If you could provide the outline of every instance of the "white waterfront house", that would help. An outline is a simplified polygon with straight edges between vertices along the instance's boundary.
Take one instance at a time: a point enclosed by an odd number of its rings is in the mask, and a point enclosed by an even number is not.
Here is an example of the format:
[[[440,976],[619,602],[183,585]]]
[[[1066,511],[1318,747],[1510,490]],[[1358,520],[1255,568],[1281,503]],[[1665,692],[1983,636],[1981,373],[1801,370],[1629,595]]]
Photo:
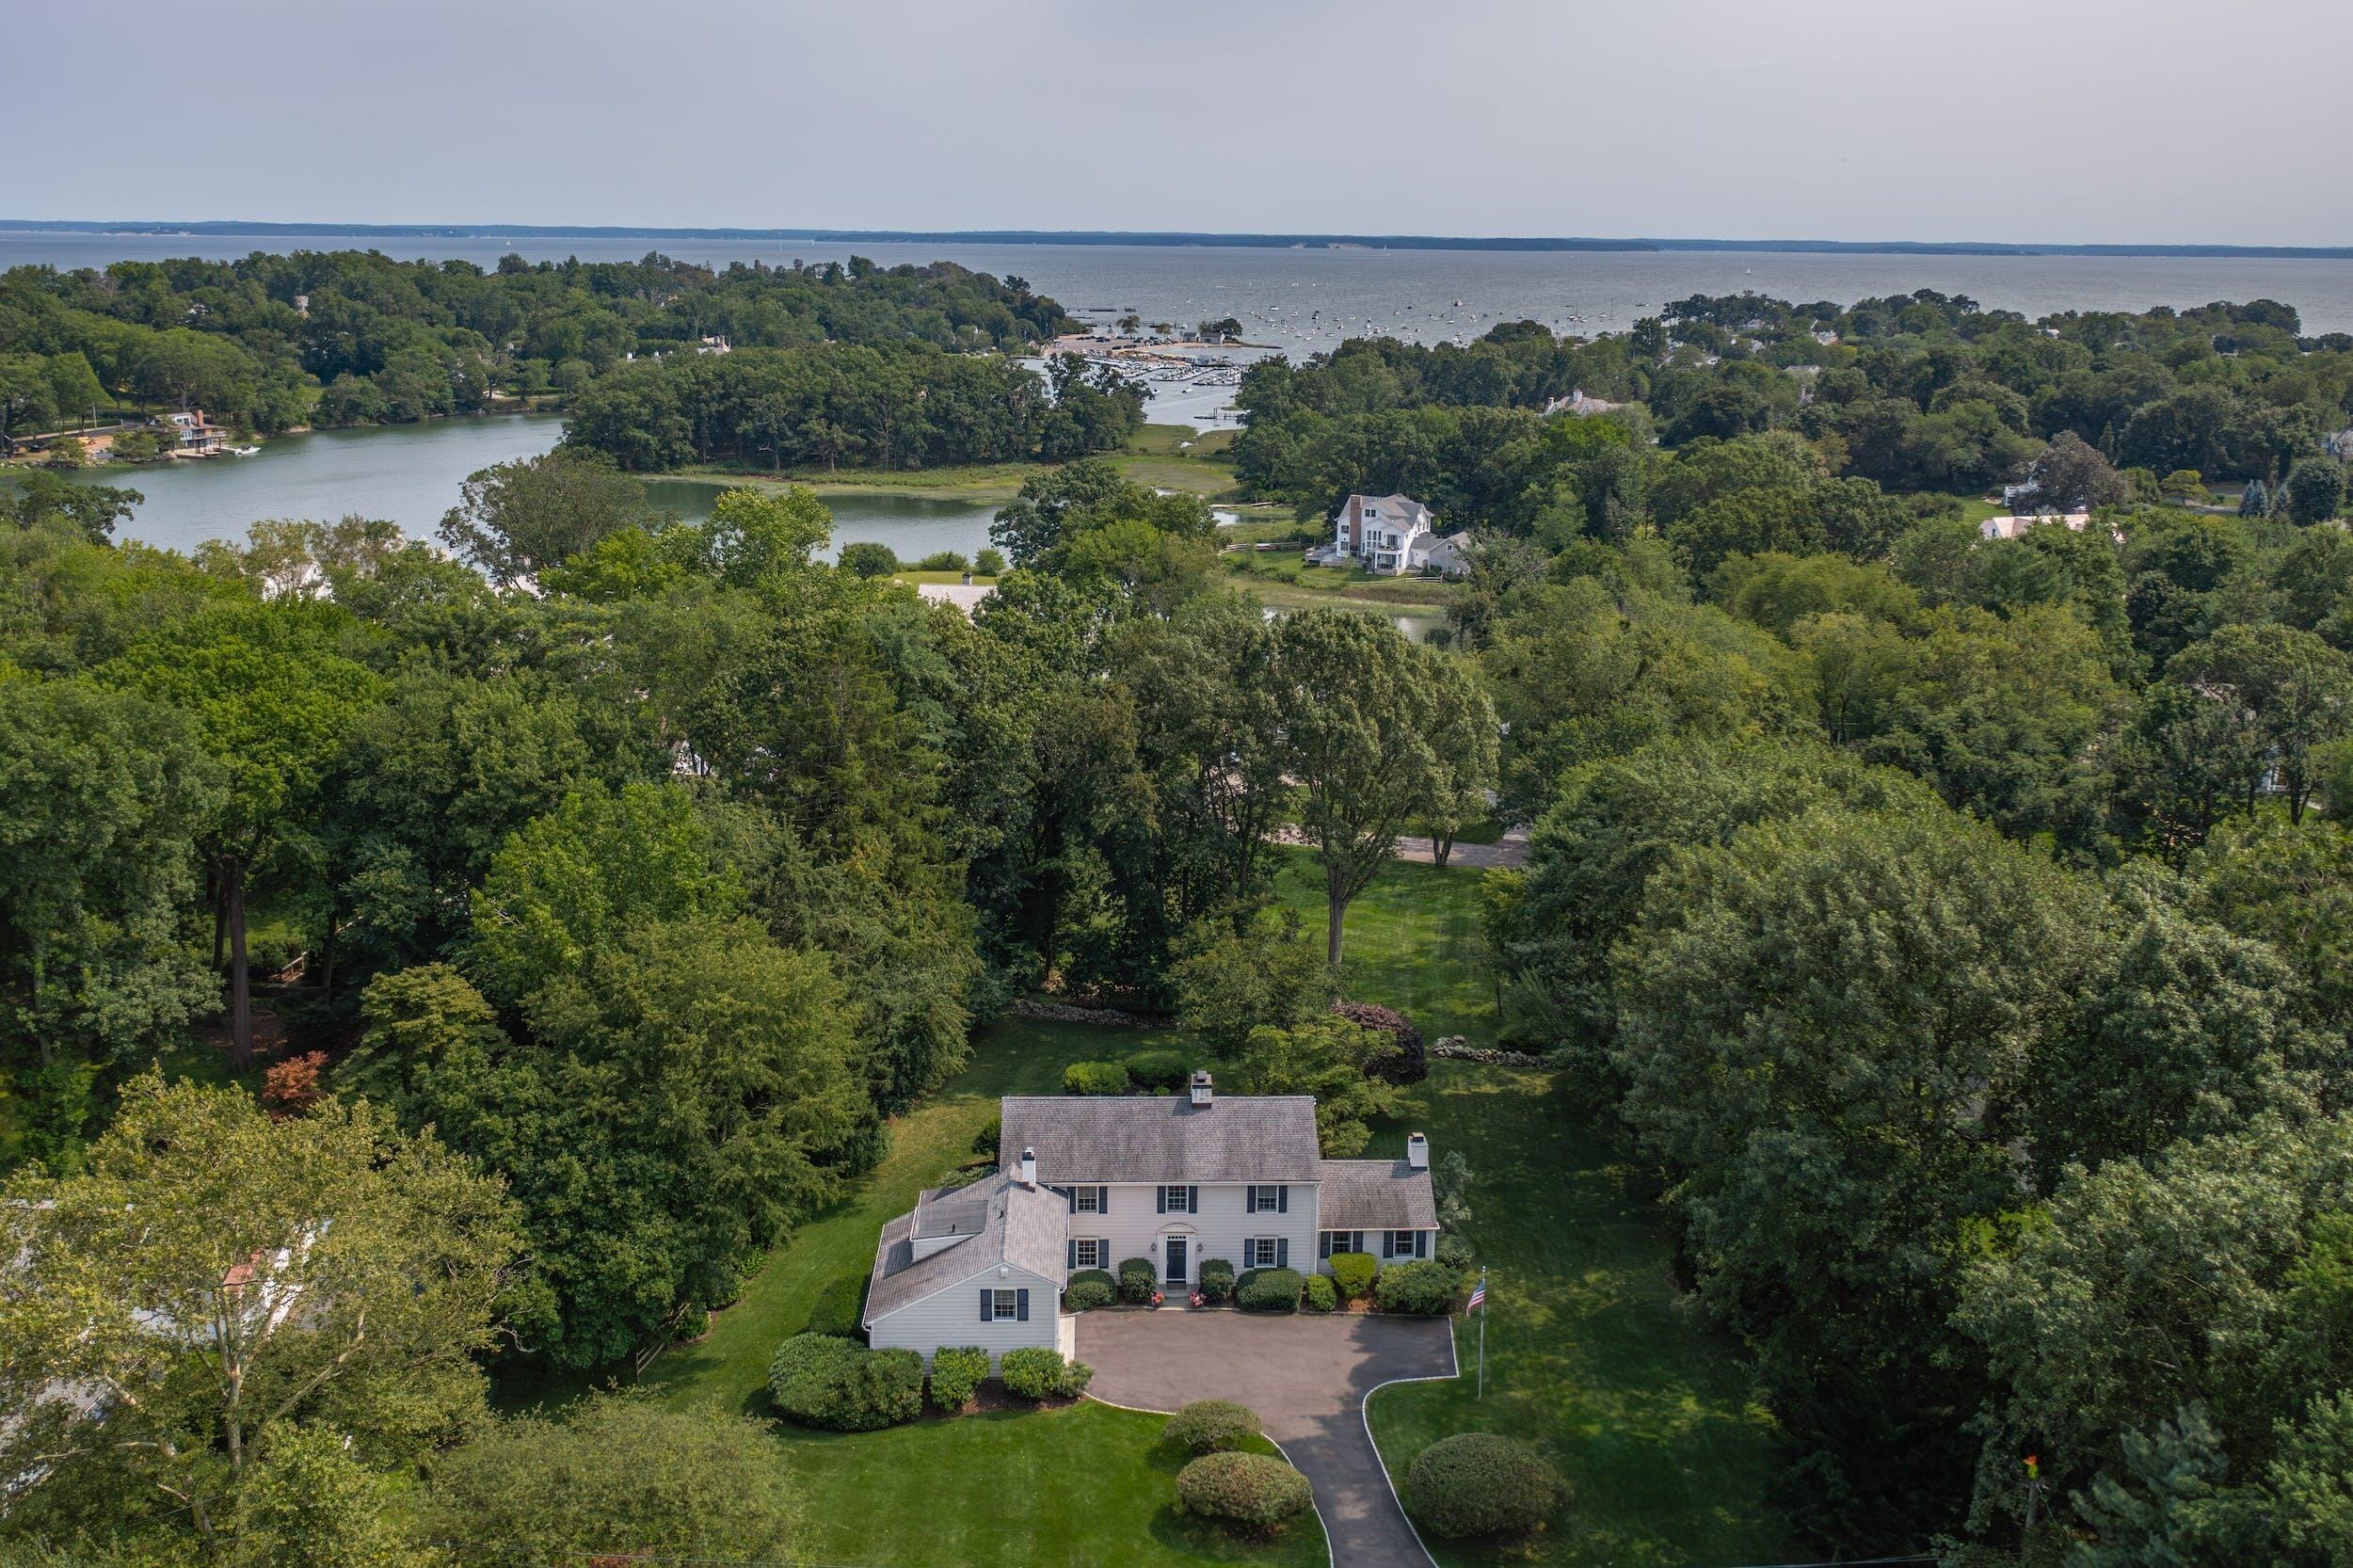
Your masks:
[[[1457,576],[1466,568],[1470,536],[1466,531],[1440,536],[1429,507],[1402,494],[1373,496],[1352,494],[1334,517],[1332,543],[1308,552],[1310,564],[1337,564],[1353,559],[1371,574],[1398,576],[1424,570]]]
[[[1414,1134],[1404,1160],[1321,1159],[1312,1096],[1218,1096],[1203,1071],[1183,1096],[1007,1097],[1001,1101],[1001,1168],[970,1186],[925,1191],[913,1209],[882,1228],[862,1321],[874,1347],[914,1349],[928,1358],[942,1346],[981,1345],[995,1359],[1010,1349],[1036,1346],[1072,1352],[1076,1318],[1061,1309],[1061,1290],[1072,1273],[1148,1258],[1166,1296],[1188,1294],[1205,1259],[1225,1259],[1239,1272],[1278,1267],[1327,1272],[1333,1252],[1364,1252],[1393,1262],[1432,1256],[1438,1229],[1426,1138]]]

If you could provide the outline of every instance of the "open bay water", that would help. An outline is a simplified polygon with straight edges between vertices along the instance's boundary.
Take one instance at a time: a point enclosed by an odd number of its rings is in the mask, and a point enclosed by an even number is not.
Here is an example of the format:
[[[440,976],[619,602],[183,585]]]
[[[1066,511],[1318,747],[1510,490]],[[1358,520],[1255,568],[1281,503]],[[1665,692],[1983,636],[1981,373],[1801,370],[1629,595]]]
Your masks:
[[[1500,321],[1532,319],[1563,333],[1623,329],[1674,297],[1751,290],[1796,301],[1851,300],[1929,288],[2034,316],[2070,310],[2131,310],[2268,297],[2297,308],[2306,333],[2353,329],[2353,260],[2109,256],[1417,250],[1019,244],[786,242],[546,235],[512,237],[45,233],[0,232],[0,265],[104,266],[117,261],[375,247],[394,257],[467,260],[488,267],[510,251],[534,260],[631,261],[653,250],[708,264],[840,261],[856,252],[885,265],[949,259],[980,271],[1021,277],[1088,321],[1106,324],[1128,312],[1185,327],[1230,315],[1243,322],[1245,339],[1299,359],[1351,336],[1385,333],[1417,342],[1476,338]],[[561,420],[505,416],[279,437],[255,456],[118,471],[91,477],[137,488],[148,496],[123,536],[184,550],[208,537],[239,537],[261,518],[389,518],[412,536],[429,538],[469,472],[553,446]],[[832,498],[837,544],[871,537],[906,557],[984,545],[992,506],[910,494]],[[1231,397],[1231,389],[1169,389],[1156,397],[1153,418],[1201,421]],[[693,518],[707,509],[715,486],[668,479],[656,484],[657,503]]]

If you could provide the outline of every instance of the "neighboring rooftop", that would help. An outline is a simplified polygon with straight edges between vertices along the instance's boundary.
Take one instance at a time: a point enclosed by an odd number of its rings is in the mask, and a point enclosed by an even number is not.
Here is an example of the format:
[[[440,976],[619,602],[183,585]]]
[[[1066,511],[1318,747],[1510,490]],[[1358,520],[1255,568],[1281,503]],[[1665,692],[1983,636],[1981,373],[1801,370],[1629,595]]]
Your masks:
[[[1000,1173],[962,1189],[926,1191],[914,1211],[892,1219],[882,1227],[864,1315],[869,1322],[1002,1262],[1054,1281],[1064,1272],[1066,1200],[1041,1188],[1029,1188]],[[915,1255],[914,1241],[920,1223],[927,1238],[946,1234],[951,1224],[968,1223],[976,1216],[979,1224],[967,1237],[920,1257]]]
[[[1395,1160],[1328,1160],[1321,1161],[1321,1182],[1320,1196],[1321,1228],[1328,1230],[1435,1229],[1438,1223],[1429,1170],[1415,1168],[1402,1159]]]
[[[1304,1096],[1258,1096],[1219,1095],[1208,1106],[1194,1107],[1187,1096],[1007,1097],[1002,1101],[1000,1148],[1009,1170],[1025,1147],[1035,1149],[1042,1183],[1312,1182],[1321,1176],[1314,1098]]]

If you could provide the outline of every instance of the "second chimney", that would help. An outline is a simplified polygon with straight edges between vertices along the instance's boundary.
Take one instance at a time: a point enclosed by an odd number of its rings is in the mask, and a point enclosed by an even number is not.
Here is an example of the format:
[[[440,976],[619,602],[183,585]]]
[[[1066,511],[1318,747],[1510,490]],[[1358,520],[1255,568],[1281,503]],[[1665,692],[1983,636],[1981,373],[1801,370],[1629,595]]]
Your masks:
[[[1025,1146],[1021,1152],[1018,1164],[1019,1179],[1024,1186],[1034,1188],[1037,1184],[1037,1160],[1033,1147]]]
[[[1191,1080],[1191,1104],[1196,1108],[1209,1108],[1212,1103],[1213,1096],[1211,1074],[1206,1070],[1195,1070]]]
[[[1425,1134],[1417,1131],[1410,1134],[1407,1142],[1406,1161],[1410,1170],[1425,1170],[1429,1168],[1429,1143]]]

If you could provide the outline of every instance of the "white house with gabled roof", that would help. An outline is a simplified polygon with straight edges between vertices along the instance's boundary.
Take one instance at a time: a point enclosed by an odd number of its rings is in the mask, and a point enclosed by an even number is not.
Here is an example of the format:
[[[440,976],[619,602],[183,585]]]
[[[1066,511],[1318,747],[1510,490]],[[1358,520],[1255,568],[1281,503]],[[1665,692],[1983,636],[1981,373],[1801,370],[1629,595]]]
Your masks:
[[[993,1354],[1030,1344],[1071,1351],[1074,1319],[1060,1310],[1060,1291],[1072,1273],[1147,1257],[1165,1295],[1182,1299],[1197,1282],[1203,1260],[1225,1259],[1239,1272],[1277,1267],[1327,1272],[1333,1252],[1365,1251],[1390,1262],[1431,1257],[1438,1230],[1426,1139],[1415,1133],[1403,1160],[1321,1159],[1312,1096],[1219,1096],[1204,1071],[1182,1096],[1006,1097],[1001,1103],[1000,1147],[1010,1154],[1000,1170],[967,1188],[925,1192],[913,1211],[884,1225],[863,1318],[872,1345],[916,1349],[927,1357],[942,1346],[981,1345]]]
[[[1310,562],[1336,564],[1353,560],[1371,574],[1400,576],[1428,568],[1453,575],[1465,568],[1470,536],[1467,531],[1441,536],[1428,506],[1401,494],[1373,496],[1352,494],[1333,518],[1333,541],[1309,552]]]

